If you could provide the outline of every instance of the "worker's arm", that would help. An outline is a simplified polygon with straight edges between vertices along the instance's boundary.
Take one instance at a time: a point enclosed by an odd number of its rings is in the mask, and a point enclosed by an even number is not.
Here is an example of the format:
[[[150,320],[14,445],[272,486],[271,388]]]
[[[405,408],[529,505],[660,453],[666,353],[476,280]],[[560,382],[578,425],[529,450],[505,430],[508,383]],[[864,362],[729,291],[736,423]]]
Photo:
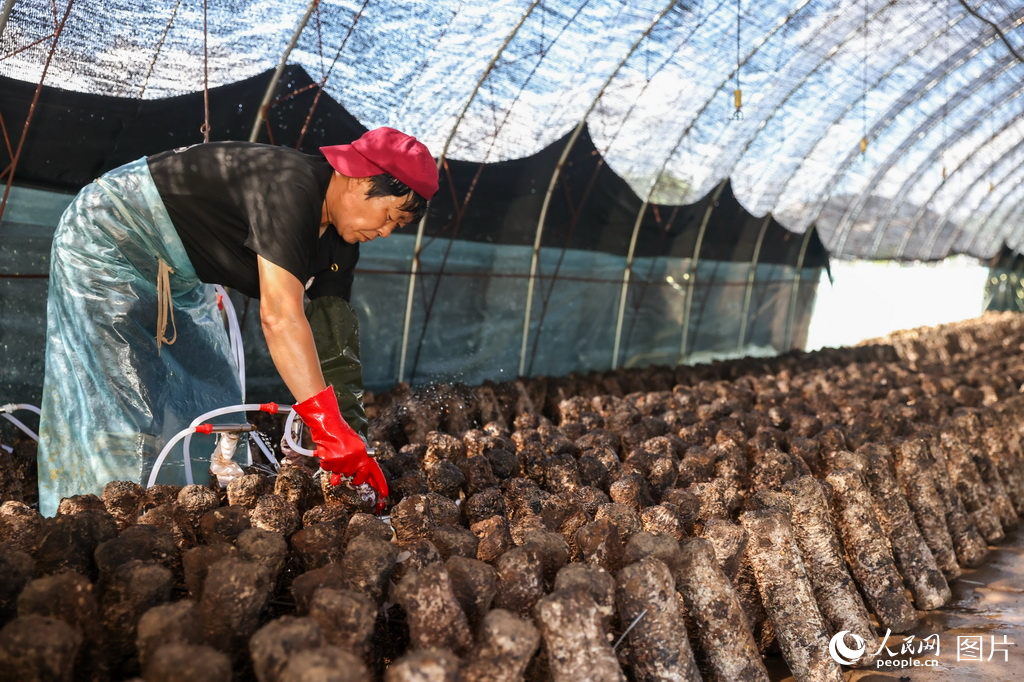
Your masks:
[[[271,357],[283,381],[292,394],[296,402],[302,402],[326,388],[312,332],[304,311],[304,286],[294,275],[259,255],[258,264],[261,296],[260,301],[260,312],[262,328]]]
[[[349,476],[357,486],[367,482],[378,494],[377,512],[382,511],[388,492],[387,482],[378,464],[368,456],[365,444],[360,437],[343,419],[333,388],[327,387],[321,370],[313,335],[304,310],[304,286],[295,276],[258,255],[261,300],[260,307],[262,327],[271,356],[280,375],[297,402],[293,407],[310,431],[322,469],[332,472],[331,485],[339,485],[341,475]]]

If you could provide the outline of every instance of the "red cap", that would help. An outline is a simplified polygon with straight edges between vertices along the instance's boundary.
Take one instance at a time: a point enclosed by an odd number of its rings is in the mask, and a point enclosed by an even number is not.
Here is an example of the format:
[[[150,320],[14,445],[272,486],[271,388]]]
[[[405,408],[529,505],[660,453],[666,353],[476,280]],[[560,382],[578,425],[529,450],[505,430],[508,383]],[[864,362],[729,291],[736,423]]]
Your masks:
[[[387,173],[403,183],[428,201],[438,190],[437,165],[426,146],[415,138],[390,127],[381,127],[367,132],[350,144],[324,146],[319,149],[334,169],[349,177],[367,177]]]

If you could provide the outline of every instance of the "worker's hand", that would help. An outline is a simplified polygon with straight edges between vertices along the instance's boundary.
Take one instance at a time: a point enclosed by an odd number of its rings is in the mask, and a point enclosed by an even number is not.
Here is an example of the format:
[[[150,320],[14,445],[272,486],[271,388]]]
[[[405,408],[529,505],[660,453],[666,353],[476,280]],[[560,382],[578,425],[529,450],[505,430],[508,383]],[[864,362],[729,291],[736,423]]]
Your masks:
[[[387,482],[377,462],[367,454],[365,442],[342,418],[333,388],[329,386],[301,403],[294,404],[293,408],[310,430],[312,438],[317,447],[315,453],[320,460],[321,468],[332,473],[330,484],[338,485],[342,476],[351,477],[354,485],[369,484],[378,495],[377,512],[381,510],[388,493]]]

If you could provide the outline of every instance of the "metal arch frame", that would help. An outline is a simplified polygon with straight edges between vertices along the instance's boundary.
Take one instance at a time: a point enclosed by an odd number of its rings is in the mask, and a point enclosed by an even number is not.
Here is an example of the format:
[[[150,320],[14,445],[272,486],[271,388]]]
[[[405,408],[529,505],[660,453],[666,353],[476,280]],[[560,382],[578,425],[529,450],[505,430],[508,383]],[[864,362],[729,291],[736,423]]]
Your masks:
[[[942,229],[948,221],[952,208],[956,205],[976,187],[981,178],[980,176],[977,180],[973,180],[963,188],[955,201],[951,202],[929,235],[921,250],[922,257],[928,258]],[[946,183],[941,183],[933,191],[928,200],[918,210],[913,219],[915,226],[920,223],[926,213],[929,205],[934,198],[942,189]],[[940,252],[948,256],[948,251],[963,232],[964,223],[954,233],[953,237]],[[979,147],[972,153],[971,158],[977,153],[986,148],[990,142],[1007,130],[1005,125],[989,142]],[[985,176],[1003,159],[997,159],[985,166],[980,175]],[[954,173],[960,172],[966,161],[954,169]],[[908,236],[901,245],[903,249],[909,240]]]
[[[1015,196],[1014,192],[1021,184],[1021,179],[1017,178],[1009,187],[1005,196],[993,208],[979,225],[981,226],[967,246],[968,250],[972,249],[980,236],[987,231],[986,225],[1001,208],[1003,203]],[[1012,178],[1016,177],[1024,165],[1024,161],[1016,167],[1007,172],[1000,180],[993,184],[993,189]],[[1010,151],[1015,152],[1024,149],[1024,133]],[[993,230],[993,234],[986,243],[990,247],[999,237],[999,225]],[[984,202],[984,196],[983,201],[979,203],[979,208]]]
[[[956,26],[967,15],[963,14],[957,22],[944,26],[922,41],[913,49],[909,51],[899,60],[891,64],[889,70],[878,75],[867,88],[873,92],[879,84],[889,79],[902,66],[931,44],[935,40],[939,38]],[[862,96],[849,101],[844,109],[833,119],[831,124],[822,128],[821,134],[806,147],[806,151],[794,155],[795,158],[801,158],[806,160],[812,151],[822,144],[828,134],[830,126],[845,118],[862,100]],[[814,207],[807,214],[814,213],[814,217],[806,220],[808,226],[815,224],[818,215],[831,195],[831,191],[837,183],[836,178],[839,174],[838,170],[830,180],[827,186],[819,195]],[[796,178],[799,171],[803,166],[799,163],[782,184],[773,201],[773,212],[777,211],[779,204],[779,200]],[[847,159],[843,171],[849,164],[852,159]]]
[[[531,4],[520,17],[519,21],[508,34],[484,70],[463,106],[452,127],[448,137],[437,160],[437,169],[440,171],[451,143],[465,115],[486,79],[491,73],[497,61],[522,27],[541,0],[532,0]],[[404,381],[407,361],[412,312],[420,257],[427,216],[425,213],[418,224],[415,243],[411,263],[405,310],[398,377],[399,384]]]
[[[776,113],[806,84],[811,75],[817,73],[821,66],[831,60],[826,52],[826,55],[811,67],[778,101],[777,105],[766,111],[767,115],[757,119],[758,125],[750,127],[753,131],[739,152],[735,155],[724,176],[729,177],[750,148],[759,137],[769,121],[775,118]],[[857,33],[863,26],[863,22],[857,26],[856,31],[848,35],[832,49],[837,49],[855,38]],[[895,2],[891,1],[880,9],[876,10],[869,19],[877,17]],[[794,12],[786,17],[787,23],[798,12]],[[756,121],[753,119],[748,120],[752,123]],[[698,115],[703,115],[704,109]],[[752,58],[753,53],[747,59]],[[769,209],[768,214],[773,213]],[[794,55],[799,53],[794,51]]]
[[[737,351],[742,351],[745,341],[750,306],[756,271],[759,261],[760,253],[767,230],[772,220],[772,216],[769,212],[764,219],[756,241],[748,271],[747,282],[744,294],[744,302],[741,311],[741,323],[737,347]]]
[[[178,11],[182,0],[176,0],[163,33],[155,49],[146,74],[143,79],[143,83],[137,96],[139,103],[136,115],[136,118],[141,107],[142,99],[148,86],[148,83],[158,60],[164,43]]]
[[[816,232],[816,228],[813,224],[806,229],[797,262],[790,296],[789,307],[787,318],[786,333],[784,344],[787,350],[793,349],[793,329],[795,320],[796,308],[796,300],[798,296],[800,284],[802,283],[802,275],[803,265],[809,245],[811,236]]]
[[[976,223],[981,227],[975,233],[975,238],[968,246],[973,247],[974,243],[981,234],[987,231],[986,225],[1002,206],[1007,201],[1018,196],[1015,191],[1024,179],[1024,160],[1017,165],[1011,168],[996,182],[996,186],[1007,184],[1005,192],[1001,198],[994,198],[995,192],[987,194],[979,204],[978,208],[987,205],[992,205],[991,209],[987,210],[985,217]],[[986,243],[990,246],[993,242],[999,240],[999,231],[997,227]],[[1024,137],[1011,149],[1015,152],[1024,148]]]
[[[905,153],[916,146],[944,122],[951,111],[956,112],[962,106],[973,101],[973,95],[979,90],[995,80],[991,75],[999,76],[1009,68],[1009,64],[996,62],[984,72],[968,87],[958,89],[954,97],[942,102],[941,108],[935,108],[918,123],[889,154],[883,162],[873,167],[869,180],[864,184],[868,190],[874,188],[904,156]],[[852,226],[863,212],[865,206],[873,194],[869,191],[862,191],[856,200],[847,207],[837,229],[847,234],[852,231]],[[920,164],[913,175],[914,181],[928,169],[934,168],[931,164],[935,159],[937,154],[941,155],[945,148],[941,141],[927,154],[927,163]],[[887,231],[888,222],[885,229],[875,229],[870,253],[876,253]],[[909,178],[901,187],[901,194],[910,183]],[[969,59],[963,59],[961,66],[968,64]],[[969,112],[973,113],[977,110],[978,104]],[[957,131],[962,130],[967,124],[959,126]],[[956,70],[947,72],[947,76]],[[956,139],[955,134],[951,139]]]
[[[928,93],[945,81],[951,72],[943,65],[930,70],[914,84],[926,83],[924,87],[908,89],[904,92],[914,92],[914,97],[910,101],[901,103],[897,102],[891,104],[885,114],[877,120],[871,129],[870,136],[875,137],[881,131],[888,129],[891,124],[898,119],[901,112],[908,108],[912,107]],[[814,221],[817,219],[838,183],[859,154],[859,150],[850,150],[830,180],[828,189],[819,200],[814,210]],[[967,42],[955,53],[954,58],[962,65],[966,63],[969,55],[986,49],[995,40],[993,36],[990,42],[980,46],[975,43]],[[851,222],[846,222],[841,230],[837,229],[838,239],[835,251],[836,257],[842,257],[851,229]],[[885,162],[891,165],[895,153],[890,153]],[[863,196],[870,191],[871,185],[867,185],[860,195]]]
[[[632,266],[639,229],[646,207],[637,214],[626,258],[626,264],[623,274],[623,281],[626,288],[631,277]],[[624,312],[626,292],[623,288],[620,297],[619,313],[617,317],[615,338],[613,346],[612,369],[617,368],[619,351],[624,320]],[[636,107],[636,102],[639,98],[650,86],[653,79],[653,74],[647,80],[632,104],[627,110],[618,128],[608,141],[601,153],[606,157],[622,130],[626,121]],[[653,72],[655,76],[672,63],[674,56],[678,50],[673,50]],[[701,27],[706,23],[706,18],[712,14],[707,14],[704,19],[696,23],[694,28],[682,39],[684,43]],[[719,0],[715,10],[726,4],[730,0]],[[540,319],[543,321],[543,311]],[[531,356],[531,366],[533,360]]]
[[[626,296],[631,276],[639,230],[648,204],[645,201],[635,219],[629,246],[627,250],[626,261],[623,273],[623,285],[620,291],[620,298],[617,316],[611,364],[611,369],[617,369],[624,320]],[[609,151],[612,145],[624,126],[624,122],[635,106],[635,102],[631,107],[615,135],[605,148],[605,152]],[[655,75],[671,62],[675,52],[674,50],[660,67],[655,70]],[[721,0],[715,9],[722,7],[729,0]],[[650,83],[650,78],[641,91],[645,92]],[[687,37],[693,36],[692,30]],[[703,26],[703,21],[696,26]]]
[[[848,36],[842,41],[836,45],[806,73],[786,94],[756,128],[746,144],[734,160],[728,172],[729,176],[743,157],[767,126],[768,122],[775,118],[776,114],[807,82],[811,76],[819,71],[822,65],[831,60],[830,54],[856,37],[856,33],[863,27],[865,22],[861,22],[855,33]],[[891,6],[895,4],[895,0],[891,0],[871,14],[867,21],[879,16]],[[819,137],[811,146],[812,149],[823,139]],[[773,203],[773,208],[778,206],[778,193]],[[852,105],[843,110],[843,115],[852,108]],[[771,208],[767,213],[774,213]]]
[[[998,207],[998,202],[987,214],[984,219],[976,223],[979,227],[965,251],[967,253],[984,230],[984,226],[988,221],[991,215]],[[1017,172],[1024,166],[1024,161],[1016,166],[1008,166],[993,185],[998,185]],[[974,209],[977,211],[990,204],[993,199],[992,193],[987,193]],[[1012,157],[1003,156],[986,166],[987,173]],[[937,225],[936,231],[940,231],[948,222],[948,216],[952,209],[952,206]],[[1024,136],[1009,149],[1013,151],[1024,149]],[[971,184],[968,192],[982,182],[992,179],[981,176]]]
[[[997,212],[1004,202],[1010,198],[1016,196],[1013,192],[1014,187],[1011,185],[1002,195],[1002,197],[997,199],[990,193],[983,197],[977,208],[980,209],[984,206],[992,206],[985,211],[985,218],[976,222],[982,227],[975,233],[976,237],[981,233],[987,231],[984,226],[988,223],[993,214]],[[1024,170],[1024,160],[1016,166],[1007,169],[1000,179],[997,184],[1001,184],[1018,175]],[[999,230],[996,229],[992,237],[989,238],[987,244],[991,245],[995,241],[999,239]],[[1024,148],[1024,138],[1018,144],[1013,147],[1013,150],[1018,150]]]
[[[255,142],[258,138],[261,125],[266,118],[266,110],[269,105],[278,82],[287,64],[287,60],[298,41],[313,12],[321,0],[311,0],[303,16],[296,26],[291,39],[283,53],[276,69],[269,82],[256,114],[248,142]]]
[[[1011,117],[994,133],[982,144],[974,148],[947,176],[947,181],[941,182],[935,187],[926,201],[922,203],[912,221],[912,227],[908,229],[898,251],[898,256],[902,256],[909,241],[909,235],[914,232],[926,213],[930,204],[948,184],[948,178],[960,173],[973,161],[975,157],[1002,135],[1015,123],[1016,119]],[[946,223],[953,207],[959,204],[973,189],[977,185],[975,180],[966,185],[949,205],[934,230],[930,233],[922,246],[921,253],[926,257],[930,254],[934,244]],[[998,158],[988,162],[981,171],[980,176],[987,175],[1002,160]],[[962,223],[960,229],[955,232],[953,239],[944,249],[948,250],[959,237],[963,230]],[[1014,93],[1015,98],[1024,95],[1024,87]]]
[[[5,171],[7,178],[3,194],[0,200],[0,217],[2,217],[8,201],[17,166],[38,101],[41,95],[43,84],[56,51],[57,45],[63,33],[66,23],[70,16],[75,0],[69,0],[63,16],[54,28],[51,44],[25,121],[19,141],[10,163]]]
[[[525,372],[530,322],[543,230],[552,195],[565,163],[589,116],[612,81],[639,46],[661,20],[676,5],[676,0],[670,1],[638,38],[606,80],[581,118],[566,144],[557,162],[543,200],[537,226],[531,259],[531,267],[529,276],[526,306],[524,316],[520,353],[519,376]]]
[[[686,293],[684,301],[680,348],[677,364],[681,364],[685,361],[689,339],[689,322],[692,306],[699,256],[707,226],[714,209],[729,179],[723,179],[719,183],[712,196],[705,211],[695,242],[693,255],[690,261],[686,276]]]
[[[11,13],[16,0],[5,0],[4,6],[0,12],[0,38],[3,35]]]
[[[655,68],[652,76],[648,78],[646,82],[622,118],[622,122],[619,126],[615,133],[606,144],[602,153],[606,155],[611,149],[624,127],[624,124],[637,106],[636,102],[649,88],[654,76],[661,72],[664,69],[673,61],[675,55],[678,50],[673,50],[666,58],[663,63]],[[686,36],[683,40],[684,43],[691,38],[698,29],[704,26],[706,22],[706,19],[696,23],[694,28]],[[710,16],[730,0],[718,0],[718,4],[715,7],[706,17]]]
[[[748,63],[775,34],[781,30],[805,7],[810,4],[811,0],[803,0],[802,4],[791,11],[764,35],[762,39],[748,51],[735,68],[730,71],[703,104],[683,131],[679,139],[659,171],[652,186],[656,187],[659,179],[664,172],[668,162],[678,149],[682,141],[690,132],[716,99],[716,95],[733,80],[737,71]],[[728,177],[728,173],[716,181],[715,186]],[[734,158],[733,167],[736,161]]]
[[[1013,238],[1016,242],[1019,238],[1019,236],[1024,228],[1024,202],[1021,202],[1017,209],[1009,214],[1007,222],[1021,221],[1021,226],[1013,230],[1009,236]],[[1009,238],[1004,241],[1008,248],[1012,248],[1017,251],[1018,256],[1022,255],[1019,249],[1020,244],[1018,242],[1017,247],[1010,246]]]
[[[935,147],[929,156],[926,163],[920,165],[901,187],[882,219],[881,229],[887,232],[889,224],[895,216],[896,211],[895,207],[902,203],[906,195],[925,173],[925,168],[931,168],[931,164],[942,151]],[[960,172],[970,162],[1013,122],[1012,116],[1002,126],[999,131],[989,136],[983,144],[977,146],[968,153],[947,176]],[[932,191],[927,200],[924,201],[913,219],[913,224],[917,225],[926,210],[927,205],[931,203],[946,183],[940,181]],[[906,230],[896,253],[896,258],[902,258],[913,230]],[[961,126],[952,132],[957,137],[964,129],[972,127],[969,123]],[[1018,89],[1012,94],[1014,99],[1024,94],[1024,89]],[[1001,101],[1006,102],[1005,95]]]
[[[448,256],[454,243],[455,236],[461,223],[466,207],[472,196],[475,185],[484,169],[485,163],[481,162],[478,167],[476,174],[469,187],[460,205],[458,198],[453,195],[453,199],[456,210],[453,228],[438,274],[433,290],[429,297],[424,324],[420,335],[422,339],[430,320],[430,313],[440,281],[444,274]],[[523,80],[516,95],[505,109],[505,113],[500,123],[496,124],[496,129],[500,129],[507,121],[511,114],[511,109],[519,100],[527,85],[533,78],[540,66],[540,59]],[[589,4],[591,0],[586,0],[583,4],[577,7],[569,19],[552,37],[545,37],[543,42],[550,46],[554,46],[572,24]],[[456,124],[445,144],[443,152],[439,158],[439,171],[447,157],[447,151],[458,127]],[[410,374],[414,377],[421,347],[417,346]],[[411,337],[411,307],[407,309],[408,315],[408,333]],[[404,341],[403,346],[407,349],[402,351],[406,356],[402,361],[406,362],[408,344],[412,341]],[[496,139],[492,139],[486,153],[490,153],[496,143]],[[527,14],[519,19],[523,24],[532,12],[533,6]],[[459,122],[463,118],[468,107],[459,115]],[[417,250],[417,267],[419,261],[418,256],[425,246]],[[482,87],[485,77],[478,85],[478,89]],[[460,2],[460,7],[465,3]],[[534,6],[539,3],[534,2]],[[485,71],[485,76],[489,74]],[[403,378],[405,373],[403,368]]]
[[[623,283],[620,293],[620,298],[617,316],[611,364],[611,369],[617,369],[623,328],[627,293],[632,271],[638,235],[653,189],[658,184],[656,179],[651,192],[643,203],[636,216],[626,257],[626,262],[623,273]],[[605,154],[609,151],[614,141],[622,130],[625,120],[635,107],[635,103],[628,111],[616,133],[605,147]],[[680,138],[660,169],[657,178],[663,173],[668,161],[677,149],[682,140]],[[654,73],[657,74],[671,62],[675,52],[674,50],[661,66],[657,68]],[[720,0],[716,8],[720,7],[729,0]],[[642,92],[646,91],[650,84],[650,79],[643,87]],[[693,36],[692,30],[687,37]],[[702,21],[698,27],[703,25]]]
[[[876,237],[872,251],[874,252],[887,232],[895,214],[895,207],[906,195],[910,190],[911,186],[918,181],[925,171],[926,166],[931,169],[931,164],[945,149],[936,146],[927,157],[927,164],[922,164],[901,186],[885,215],[880,229],[876,226]],[[897,258],[902,258],[912,235],[924,214],[927,210],[927,206],[941,190],[945,181],[936,186],[927,200],[920,208],[918,213],[913,220],[912,226],[906,231],[897,251]],[[1013,63],[1003,63],[997,74],[985,81],[978,80],[979,87],[993,82],[1006,71],[1012,68]],[[961,169],[966,161],[974,157],[980,147],[969,153],[957,166],[957,171]],[[970,124],[966,123],[954,132],[954,136]],[[1022,91],[1018,90],[1013,93],[1013,99],[1020,95]],[[929,243],[924,252],[928,252],[933,244]],[[993,68],[1000,67],[1000,62],[995,62]],[[991,136],[982,147],[991,142]],[[934,241],[930,237],[928,242]]]
[[[687,286],[682,327],[679,362],[685,360],[689,328],[689,316],[692,305],[696,271],[705,231],[715,204],[722,191],[731,172],[758,136],[763,126],[753,127],[754,133],[733,160],[725,177],[719,181],[701,224],[686,278]],[[665,160],[639,212],[635,223],[621,291],[612,362],[612,369],[617,367],[625,305],[630,278],[632,260],[639,229],[654,189],[682,141],[715,100],[711,96],[694,116]],[[789,14],[768,33],[764,38],[739,64],[746,64],[774,34],[783,27],[809,3],[804,3]],[[809,70],[799,82],[779,101],[780,105],[789,100],[802,86],[828,59],[823,58]],[[760,251],[760,242],[772,218],[772,213],[768,211],[758,241],[757,251]],[[745,309],[749,304],[752,283],[748,275],[748,287],[745,293]],[[775,106],[761,121],[767,121],[773,118],[779,107]],[[862,23],[839,44],[844,44],[859,32]],[[731,79],[735,73],[734,68],[715,92]],[[741,336],[745,336],[746,318],[745,310],[741,328]],[[888,3],[881,9],[875,11],[871,16],[876,17],[892,3]],[[801,260],[805,252],[808,236],[801,252]],[[756,266],[756,260],[752,265],[751,274]],[[806,231],[810,233],[813,228],[809,226]],[[791,337],[791,330],[787,330],[787,336]]]
[[[1022,255],[1020,249],[1021,245],[1020,240],[1022,231],[1024,231],[1024,223],[1014,229],[1004,240],[1008,248],[1012,248],[1018,255]],[[1008,214],[1004,224],[1024,219],[1024,201],[1015,209],[1011,210]],[[1010,246],[1011,239],[1018,244],[1015,248]]]
[[[624,318],[625,305],[635,252],[635,247],[642,219],[645,214],[658,179],[685,137],[685,132],[677,141],[671,153],[666,157],[653,185],[637,214],[631,239],[622,286],[620,290],[619,307],[613,347],[612,369],[617,369]],[[696,263],[705,231],[715,204],[726,184],[726,180],[721,180],[711,196],[698,232],[690,267],[685,278],[687,285],[687,294],[684,305],[682,324],[683,332],[682,345],[685,349],[690,304],[692,303],[691,282],[695,274]]]
[[[623,281],[620,294],[611,365],[611,369],[617,369],[621,340],[628,286],[631,278],[632,267],[639,230],[639,226],[646,211],[647,203],[645,202],[642,209],[636,217],[629,247],[627,252],[626,263],[623,274]]]
[[[659,181],[672,158],[696,123],[709,108],[715,99],[713,94],[704,103],[684,129],[661,165],[639,210],[635,221],[623,277],[623,285],[620,291],[620,302],[613,348],[612,368],[617,368],[626,299],[630,280],[635,246],[642,220]],[[717,183],[713,198],[700,227],[690,268],[687,274],[687,292],[684,313],[680,360],[682,361],[687,341],[689,312],[692,304],[692,281],[695,275],[696,262],[706,226],[709,221],[713,204],[720,195],[728,179],[728,175]],[[773,35],[786,25],[811,0],[806,0],[802,5],[789,13],[782,21],[777,23],[753,49],[739,62],[738,69],[747,63]],[[713,92],[718,93],[735,75],[737,69],[733,69]]]

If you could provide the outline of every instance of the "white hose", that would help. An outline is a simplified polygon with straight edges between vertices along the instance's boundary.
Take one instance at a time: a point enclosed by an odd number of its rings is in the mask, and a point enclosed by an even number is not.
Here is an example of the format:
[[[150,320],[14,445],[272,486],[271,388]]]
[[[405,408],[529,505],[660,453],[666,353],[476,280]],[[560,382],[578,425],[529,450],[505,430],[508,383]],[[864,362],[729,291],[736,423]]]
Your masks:
[[[307,456],[315,456],[315,450],[307,449],[296,443],[292,437],[292,424],[297,414],[293,409],[284,423],[284,435],[287,445],[294,451],[299,454]],[[376,451],[370,447],[366,439],[360,435],[366,448],[367,454],[372,457]]]
[[[170,451],[180,440],[194,431],[194,427],[191,429],[187,428],[182,430],[169,440],[154,463],[150,476],[146,485],[147,488],[152,487],[155,483],[159,470]],[[191,481],[191,468],[187,452],[185,456],[187,477]]]
[[[245,374],[245,362],[241,331],[234,306],[225,288],[215,283],[214,288],[219,295],[227,317],[231,350],[237,364],[241,395],[244,401],[246,387]]]
[[[36,442],[39,440],[38,434],[18,419],[8,413],[19,410],[28,410],[40,415],[40,409],[33,405],[22,403],[10,403],[0,406],[0,416],[2,416],[21,430]]]
[[[11,403],[0,406],[0,412],[11,412],[21,410],[28,410],[34,412],[38,415],[42,414],[40,408],[34,405],[23,403]]]
[[[236,412],[261,411],[264,406],[260,404],[241,404],[243,405],[229,406],[215,409],[196,418],[190,425],[191,431],[186,435],[183,447],[183,453],[185,464],[185,469],[186,479],[189,484],[193,483],[190,462],[190,452],[191,438],[194,432],[195,427],[204,422],[215,417]],[[277,406],[278,411],[284,410],[291,411],[291,406]],[[247,464],[251,464],[251,452],[249,452]]]
[[[146,487],[154,485],[159,470],[171,449],[180,439],[185,439],[183,446],[183,459],[187,484],[193,484],[190,455],[191,438],[199,424],[215,417],[237,412],[262,411],[267,411],[264,404],[242,404],[217,408],[201,415],[192,421],[190,425],[175,435],[165,446],[156,460]],[[276,405],[276,411],[285,411],[292,412],[292,407]],[[259,442],[266,455],[277,464],[276,459],[266,451],[265,445]]]
[[[315,450],[311,450],[303,447],[294,441],[292,437],[292,424],[296,416],[296,412],[293,409],[286,420],[284,427],[284,435],[286,442],[291,449],[297,453],[307,456],[315,456]]]

